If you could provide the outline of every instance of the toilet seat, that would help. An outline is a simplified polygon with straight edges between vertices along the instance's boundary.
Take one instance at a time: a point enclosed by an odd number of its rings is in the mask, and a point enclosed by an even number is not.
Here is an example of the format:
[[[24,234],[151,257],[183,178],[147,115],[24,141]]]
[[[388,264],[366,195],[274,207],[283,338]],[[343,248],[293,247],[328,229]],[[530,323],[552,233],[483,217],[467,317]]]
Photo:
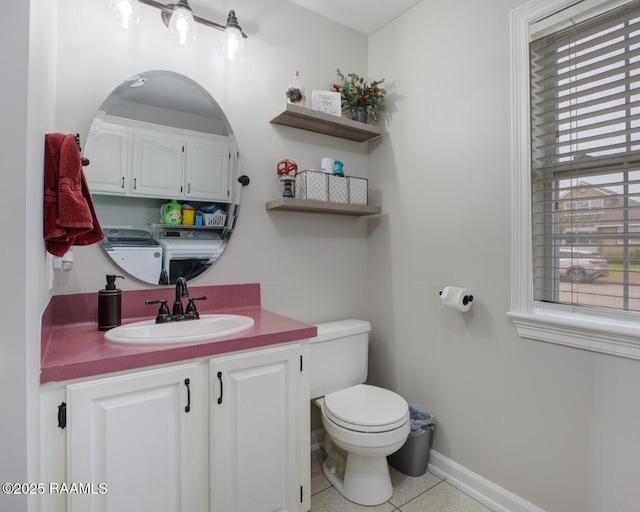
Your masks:
[[[326,395],[324,399],[323,409],[327,418],[339,426],[353,431],[366,433],[385,432],[399,428],[409,421],[409,410],[407,402],[399,395],[389,390],[365,384],[358,385]]]

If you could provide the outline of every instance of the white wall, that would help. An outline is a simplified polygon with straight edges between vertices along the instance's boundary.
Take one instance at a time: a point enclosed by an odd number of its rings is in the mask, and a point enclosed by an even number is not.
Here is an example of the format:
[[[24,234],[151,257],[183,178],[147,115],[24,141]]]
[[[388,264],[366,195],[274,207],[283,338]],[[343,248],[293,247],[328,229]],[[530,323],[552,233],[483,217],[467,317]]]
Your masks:
[[[368,161],[366,146],[334,138],[270,124],[269,120],[285,105],[285,90],[297,69],[310,97],[311,89],[327,89],[336,77],[336,68],[365,72],[367,64],[367,38],[283,0],[254,1],[244,0],[217,2],[196,1],[189,3],[198,15],[223,22],[229,9],[234,8],[247,35],[245,60],[229,64],[216,52],[222,33],[199,25],[196,47],[181,47],[172,42],[157,10],[141,4],[141,19],[137,30],[127,32],[109,23],[105,1],[65,0],[65,8],[75,11],[74,18],[60,19],[55,130],[67,133],[79,132],[84,141],[94,114],[111,90],[127,77],[144,70],[165,69],[184,74],[200,83],[221,104],[234,130],[241,153],[242,171],[250,177],[252,183],[243,189],[241,209],[237,227],[225,253],[209,272],[193,281],[195,285],[261,282],[265,308],[312,322],[347,316],[366,316],[366,219],[266,211],[264,204],[282,194],[276,173],[276,162],[290,157],[302,168],[319,168],[320,157],[331,156],[344,160],[347,174],[366,177]],[[96,291],[104,285],[104,275],[115,269],[99,247],[74,248],[75,270],[57,275],[54,293],[61,294]],[[124,289],[146,287],[132,278],[118,284]]]
[[[21,206],[19,219],[9,229],[10,234],[16,236],[16,250],[9,252],[5,247],[2,263],[7,266],[16,266],[18,272],[3,272],[3,285],[11,292],[0,295],[0,322],[7,327],[3,341],[2,356],[0,364],[0,401],[5,411],[11,410],[16,416],[4,413],[0,417],[0,428],[4,434],[0,440],[0,453],[7,454],[7,459],[12,460],[13,464],[3,463],[0,467],[0,474],[3,481],[20,481],[29,475],[29,460],[26,454],[27,435],[25,429],[28,415],[26,375],[27,370],[25,341],[26,331],[23,309],[26,297],[23,259],[25,252],[24,210]],[[25,201],[26,177],[23,173],[8,172],[12,169],[24,169],[26,160],[26,142],[27,122],[25,114],[28,93],[24,86],[27,82],[28,66],[28,6],[19,5],[16,13],[22,22],[12,25],[3,21],[0,26],[0,46],[5,47],[11,45],[19,59],[7,59],[4,51],[0,57],[3,73],[16,76],[16,82],[4,84],[0,101],[4,115],[16,120],[12,125],[3,122],[0,128],[0,145],[3,155],[3,189],[15,191],[16,204]],[[26,499],[0,495],[0,507],[8,509],[10,504],[18,503],[26,508]],[[16,306],[20,312],[16,320]]]
[[[0,482],[39,482],[39,381],[40,359],[40,315],[48,299],[44,264],[45,258],[42,237],[43,158],[44,136],[52,118],[54,95],[53,67],[55,43],[55,2],[36,0],[13,5],[10,14],[0,19],[0,66],[3,76],[0,98],[0,108],[3,114],[0,123],[0,145],[5,226],[0,260],[3,292],[0,296],[0,323],[2,330],[0,349],[0,453]],[[0,510],[38,510],[38,496],[15,496],[2,493],[0,497]]]
[[[369,252],[369,318],[374,319],[371,380],[398,390],[410,401],[432,410],[437,420],[436,451],[549,512],[635,511],[640,500],[638,461],[640,457],[639,362],[519,338],[507,318],[510,287],[510,99],[509,12],[525,2],[509,0],[490,0],[482,2],[425,0],[370,38],[369,76],[386,79],[390,91],[388,133],[369,166],[371,185],[384,209],[380,222],[370,222]],[[467,314],[442,309],[437,294],[446,285],[466,286],[474,292],[474,308]]]

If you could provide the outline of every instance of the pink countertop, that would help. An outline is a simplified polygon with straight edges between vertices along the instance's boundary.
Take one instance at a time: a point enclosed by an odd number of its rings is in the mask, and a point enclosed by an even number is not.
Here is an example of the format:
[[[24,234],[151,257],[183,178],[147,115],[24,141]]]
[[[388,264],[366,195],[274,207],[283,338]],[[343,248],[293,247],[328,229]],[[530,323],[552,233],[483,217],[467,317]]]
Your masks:
[[[40,383],[67,380],[221,354],[241,350],[256,348],[313,337],[318,333],[315,326],[261,309],[259,284],[189,287],[191,296],[207,295],[208,299],[197,303],[200,314],[215,313],[231,313],[253,317],[255,324],[252,330],[211,341],[165,345],[124,345],[107,342],[103,339],[105,332],[97,330],[97,293],[54,296],[44,312],[42,322],[41,370]],[[152,290],[124,291],[122,297],[122,324],[154,318],[158,307],[144,305],[146,299],[166,298],[171,305],[174,295],[174,288],[161,288]]]

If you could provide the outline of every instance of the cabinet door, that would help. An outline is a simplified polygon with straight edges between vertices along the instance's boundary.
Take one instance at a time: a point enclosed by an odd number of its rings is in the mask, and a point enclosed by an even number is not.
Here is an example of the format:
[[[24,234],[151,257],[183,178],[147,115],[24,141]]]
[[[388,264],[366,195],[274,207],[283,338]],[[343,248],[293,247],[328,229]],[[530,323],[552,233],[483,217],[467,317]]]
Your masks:
[[[122,195],[126,194],[128,185],[127,178],[129,151],[129,134],[123,129],[112,129],[99,123],[88,135],[84,155],[90,160],[90,165],[84,168],[90,191]]]
[[[64,424],[64,409],[66,405],[65,386],[58,383],[50,383],[40,386],[40,400],[41,410],[40,419],[41,423],[40,436],[41,457],[40,470],[40,482],[45,483],[45,492],[40,497],[40,505],[39,512],[65,512],[67,508],[66,494],[50,492],[51,486],[61,482],[66,482],[66,429],[61,428]]]
[[[224,140],[189,138],[186,143],[185,197],[192,200],[229,202],[229,171],[230,151],[228,142]]]
[[[158,197],[168,199],[182,197],[182,183],[184,162],[183,153],[183,141],[174,137],[161,134],[140,132],[133,135],[132,179],[131,194],[149,197]]]
[[[248,512],[297,511],[300,505],[299,448],[299,427],[300,349],[295,345],[212,359],[210,369],[214,393],[212,398],[210,444],[212,504],[214,512]]]
[[[137,512],[144,511],[167,512],[203,510],[202,504],[197,504],[197,473],[202,471],[197,462],[197,423],[205,421],[206,415],[200,406],[185,411],[192,394],[204,392],[204,386],[196,386],[196,363],[85,382],[67,386],[68,482],[93,483],[93,492],[68,494],[69,508],[72,512]],[[100,493],[100,483],[106,484],[106,493]]]

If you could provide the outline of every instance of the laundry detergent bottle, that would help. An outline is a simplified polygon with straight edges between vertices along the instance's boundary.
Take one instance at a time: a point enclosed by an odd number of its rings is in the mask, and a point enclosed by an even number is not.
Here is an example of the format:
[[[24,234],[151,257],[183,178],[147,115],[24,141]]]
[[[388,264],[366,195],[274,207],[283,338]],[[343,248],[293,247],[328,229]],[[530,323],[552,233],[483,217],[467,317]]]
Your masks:
[[[161,221],[163,224],[176,225],[180,225],[182,222],[182,208],[180,204],[175,198],[172,201],[161,206]]]

